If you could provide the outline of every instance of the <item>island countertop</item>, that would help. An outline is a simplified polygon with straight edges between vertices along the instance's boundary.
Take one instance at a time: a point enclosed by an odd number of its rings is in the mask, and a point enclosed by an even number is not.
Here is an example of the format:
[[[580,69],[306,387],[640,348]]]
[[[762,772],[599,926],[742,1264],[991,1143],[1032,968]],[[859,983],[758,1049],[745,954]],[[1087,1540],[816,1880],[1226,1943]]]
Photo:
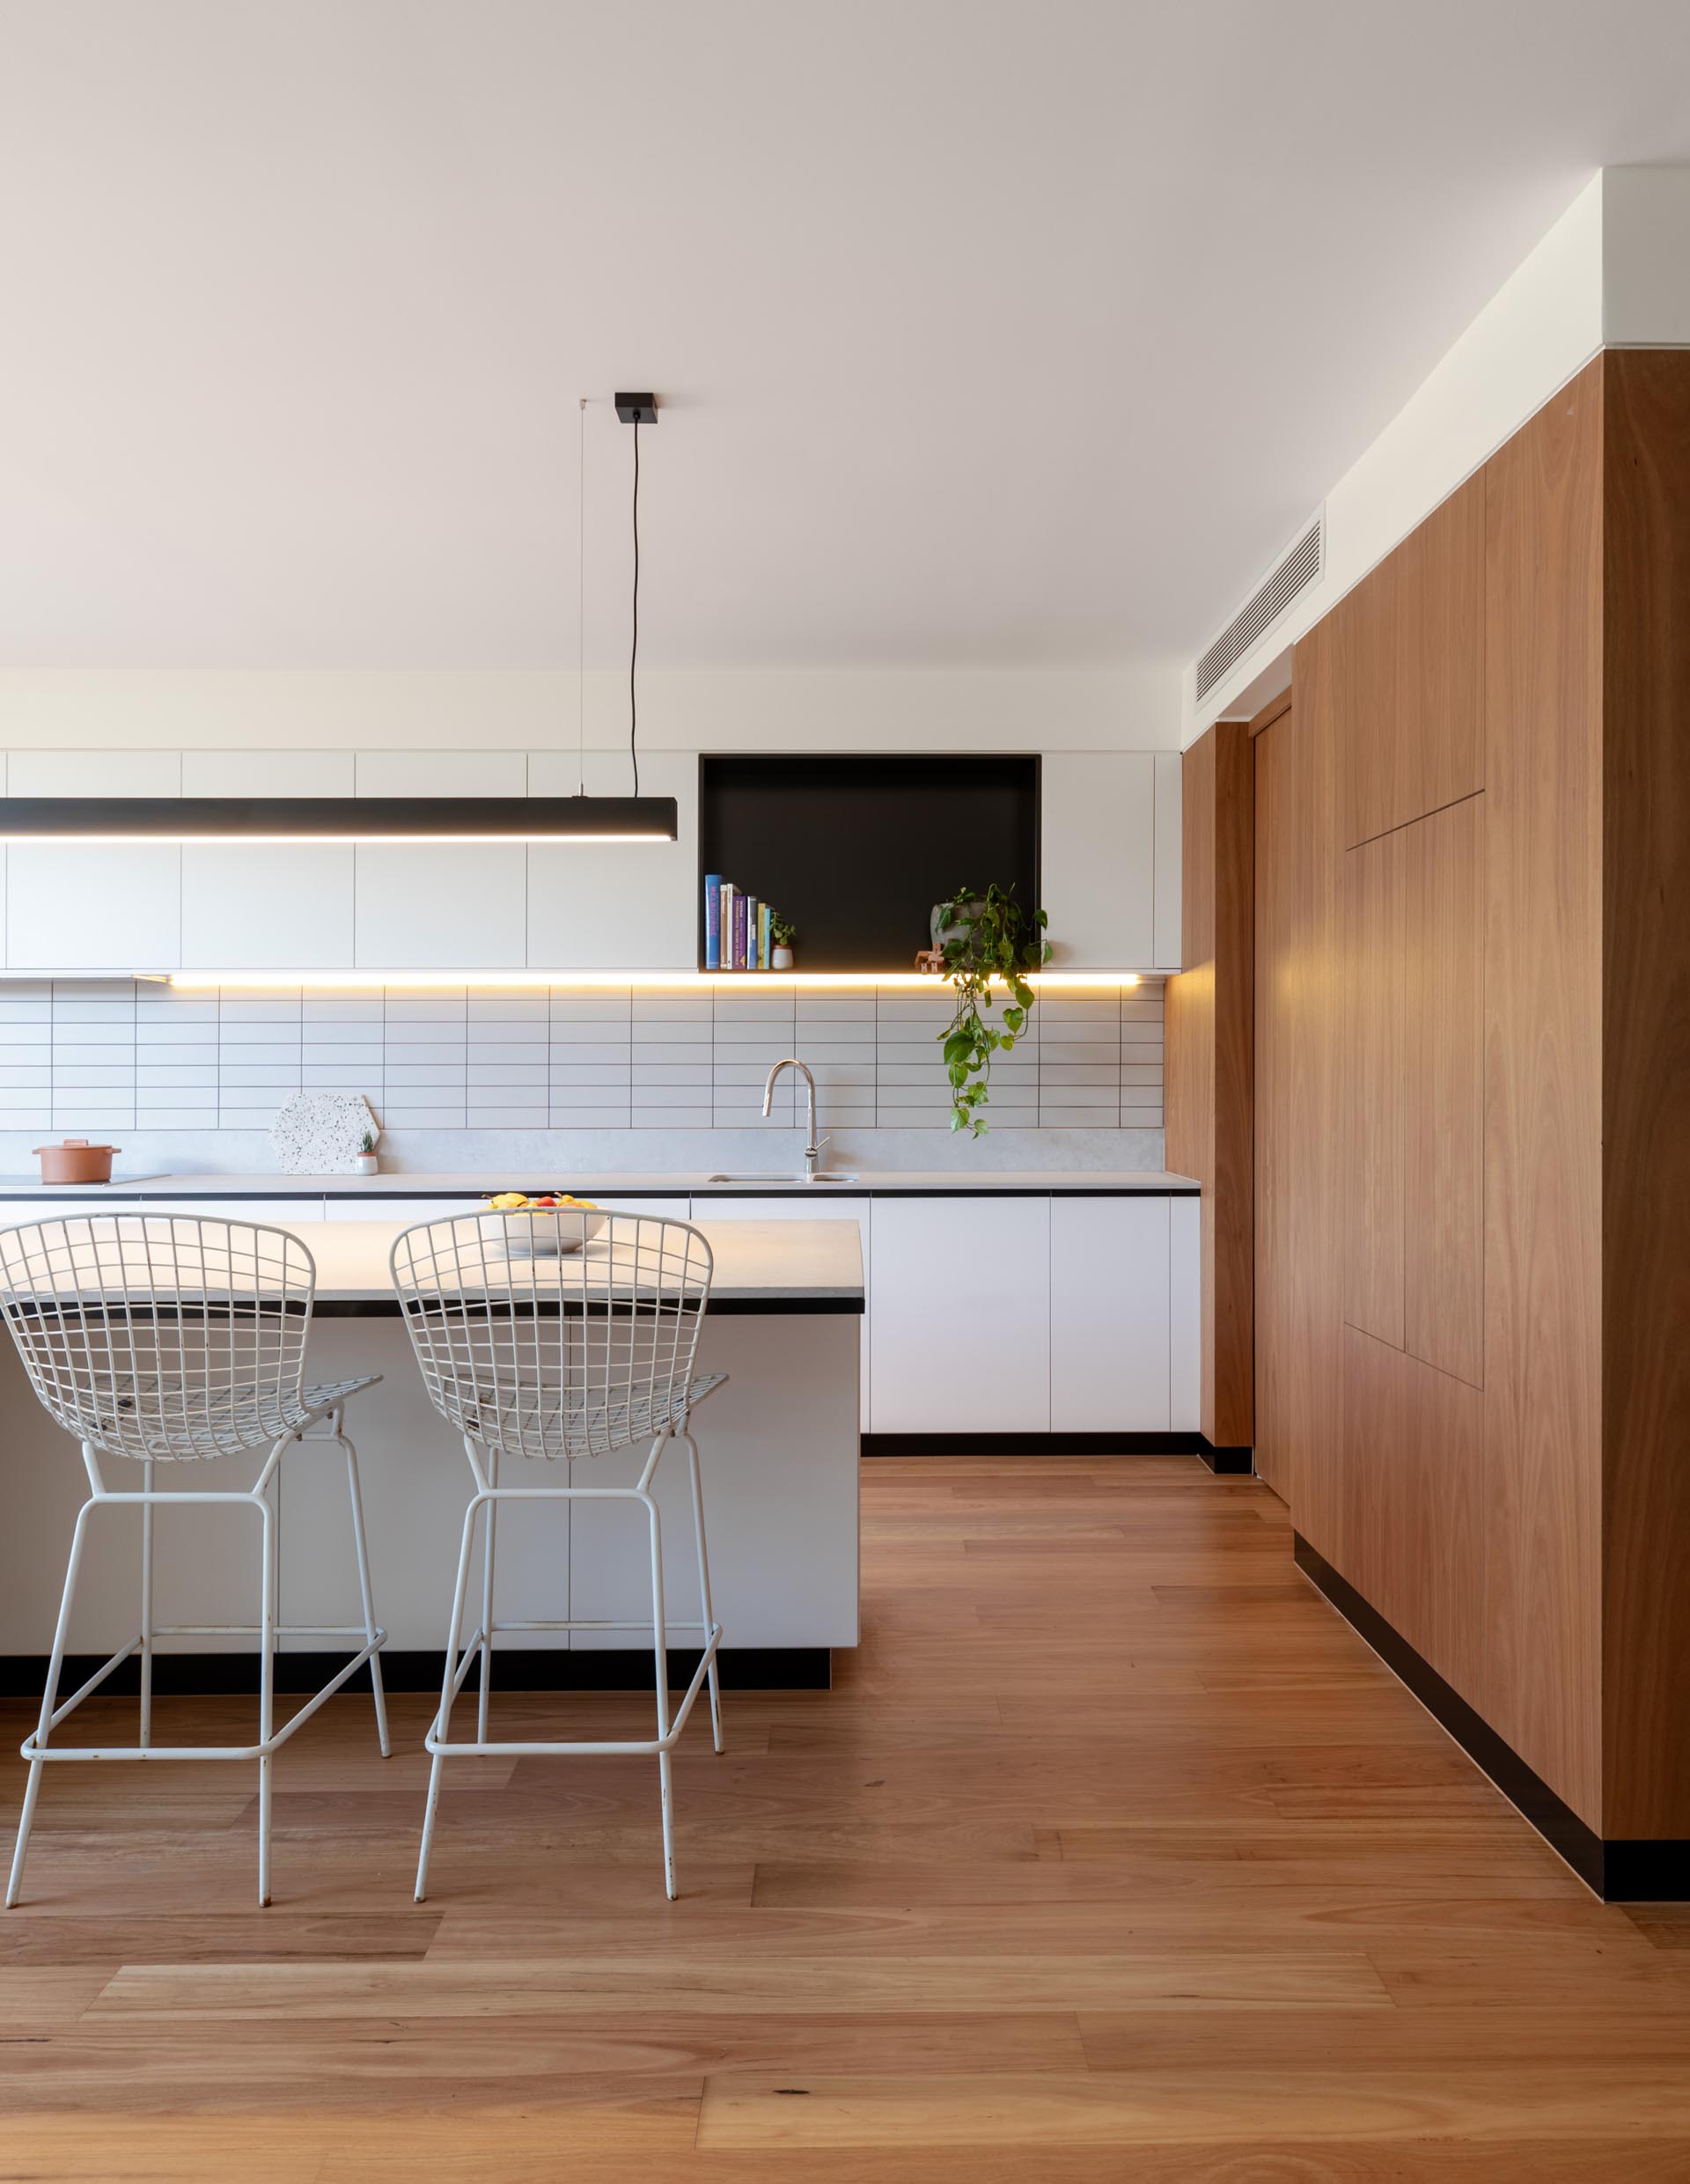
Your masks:
[[[820,1208],[817,1221],[695,1223],[710,1246],[714,1266],[709,1311],[713,1315],[863,1314],[865,1294],[860,1232],[855,1221],[827,1220]],[[322,1318],[398,1318],[400,1310],[390,1274],[390,1254],[394,1237],[406,1223],[391,1219],[305,1224],[297,1232],[311,1251],[316,1268],[315,1314]],[[522,1263],[568,1275],[584,1262],[572,1257]],[[588,1245],[589,1261],[601,1247]]]
[[[26,1177],[0,1178],[0,1202],[70,1199],[310,1198],[349,1201],[487,1195],[507,1188],[541,1192],[564,1187],[584,1196],[797,1197],[812,1201],[824,1220],[828,1199],[909,1195],[1195,1196],[1200,1185],[1188,1177],[1160,1171],[851,1171],[851,1181],[807,1184],[795,1176],[737,1174],[720,1181],[703,1171],[622,1172],[571,1169],[565,1161],[543,1173],[524,1161],[505,1171],[390,1172],[373,1176],[200,1172],[120,1174],[108,1185],[48,1186]]]

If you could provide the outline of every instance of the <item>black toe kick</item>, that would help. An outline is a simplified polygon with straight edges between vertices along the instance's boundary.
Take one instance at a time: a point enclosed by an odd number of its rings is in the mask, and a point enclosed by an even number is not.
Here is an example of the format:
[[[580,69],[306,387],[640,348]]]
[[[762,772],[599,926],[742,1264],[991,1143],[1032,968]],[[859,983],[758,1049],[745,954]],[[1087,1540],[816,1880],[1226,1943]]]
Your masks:
[[[1248,1474],[1253,1467],[1250,1448],[1217,1448],[1197,1431],[967,1431],[923,1432],[865,1432],[861,1435],[861,1452],[865,1458],[895,1456],[1084,1456],[1163,1454],[1195,1454],[1216,1474]]]
[[[1604,1839],[1585,1823],[1375,1608],[1300,1534],[1293,1534],[1296,1564],[1590,1888],[1606,1902],[1690,1901],[1690,1840]]]

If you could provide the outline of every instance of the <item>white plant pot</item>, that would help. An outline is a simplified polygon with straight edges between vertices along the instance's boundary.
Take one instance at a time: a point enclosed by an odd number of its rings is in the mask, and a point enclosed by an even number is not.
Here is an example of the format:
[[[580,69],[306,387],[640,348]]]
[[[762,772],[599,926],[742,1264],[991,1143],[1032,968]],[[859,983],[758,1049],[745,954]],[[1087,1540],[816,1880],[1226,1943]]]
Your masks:
[[[379,1173],[378,1156],[374,1153],[356,1155],[354,1161],[354,1173],[364,1177],[374,1177]]]
[[[790,971],[793,967],[793,952],[790,946],[776,945],[772,947],[770,960],[771,968],[776,971]]]

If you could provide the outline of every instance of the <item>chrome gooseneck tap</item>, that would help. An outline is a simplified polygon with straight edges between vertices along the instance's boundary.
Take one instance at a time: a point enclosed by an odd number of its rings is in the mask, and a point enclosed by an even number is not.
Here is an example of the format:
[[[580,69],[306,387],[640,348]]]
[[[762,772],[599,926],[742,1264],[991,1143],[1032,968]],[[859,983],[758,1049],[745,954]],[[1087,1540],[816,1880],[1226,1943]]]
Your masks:
[[[777,1062],[769,1071],[765,1088],[762,1113],[765,1118],[770,1115],[774,1089],[780,1073],[788,1067],[797,1070],[803,1077],[807,1091],[808,1132],[804,1154],[806,1182],[816,1180],[821,1146],[827,1140],[817,1141],[816,1088],[812,1070],[798,1057],[787,1057]]]

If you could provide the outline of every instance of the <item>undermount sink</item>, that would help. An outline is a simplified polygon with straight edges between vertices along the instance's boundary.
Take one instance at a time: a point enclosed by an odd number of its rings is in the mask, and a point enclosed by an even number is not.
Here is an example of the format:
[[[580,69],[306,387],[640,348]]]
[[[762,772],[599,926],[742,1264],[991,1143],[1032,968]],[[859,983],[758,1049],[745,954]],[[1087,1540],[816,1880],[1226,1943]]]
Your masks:
[[[706,1181],[711,1184],[750,1183],[815,1185],[836,1185],[855,1183],[858,1179],[854,1173],[819,1173],[812,1177],[780,1172],[716,1173],[708,1176]]]

